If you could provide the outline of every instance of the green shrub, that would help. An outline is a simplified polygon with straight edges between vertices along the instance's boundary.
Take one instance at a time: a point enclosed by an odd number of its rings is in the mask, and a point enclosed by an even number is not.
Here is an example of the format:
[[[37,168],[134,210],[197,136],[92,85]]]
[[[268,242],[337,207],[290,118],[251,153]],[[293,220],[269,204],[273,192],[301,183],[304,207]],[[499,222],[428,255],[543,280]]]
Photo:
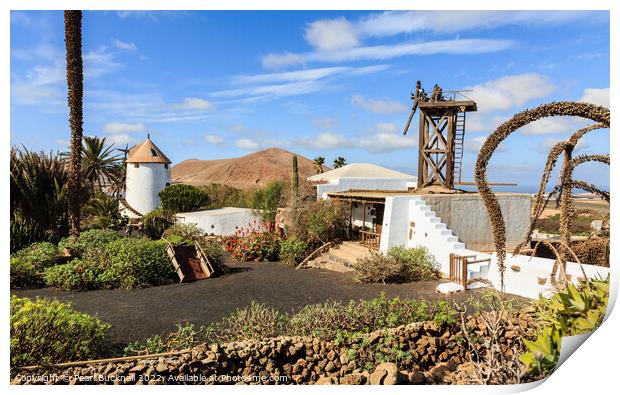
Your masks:
[[[161,191],[159,192],[162,208],[173,213],[193,211],[206,205],[208,201],[208,195],[202,190],[193,186],[182,184],[174,184],[166,187]]]
[[[395,282],[400,279],[404,269],[403,264],[394,257],[388,256],[375,252],[371,252],[371,253],[358,259],[353,266],[355,280],[363,283],[382,282],[383,284],[391,282]]]
[[[44,272],[44,278],[46,286],[58,288],[65,290],[85,290],[109,288],[114,288],[114,281],[110,278],[106,278],[106,272],[105,268],[97,264],[77,258],[68,263],[47,268]]]
[[[56,246],[54,244],[47,242],[36,242],[23,249],[20,250],[13,254],[13,257],[31,264],[37,269],[42,269],[54,264],[54,258],[58,255]]]
[[[20,289],[37,288],[43,285],[43,279],[39,270],[31,263],[23,259],[15,257],[10,257],[10,289]]]
[[[52,266],[57,263],[57,249],[53,244],[46,242],[36,242],[14,253],[10,258],[10,283],[11,289],[22,289],[39,287],[43,285],[43,279],[42,272],[44,268]]]
[[[162,236],[166,229],[170,228],[174,222],[174,213],[170,211],[163,209],[157,209],[144,215],[142,220],[144,225],[144,230],[146,234],[150,237],[154,239],[158,239]]]
[[[398,283],[414,281],[432,280],[437,278],[438,274],[435,261],[428,253],[425,248],[417,248],[409,249],[402,247],[391,247],[386,255],[374,252],[366,256],[359,258],[357,262],[353,265],[356,280],[365,283],[373,282],[392,283]]]
[[[275,337],[285,333],[287,319],[286,315],[271,307],[252,301],[248,307],[238,309],[220,321],[209,326],[209,332],[211,336],[218,340],[229,341],[249,339],[261,339],[271,337]]]
[[[58,245],[58,249],[61,253],[66,249],[70,251],[73,256],[82,257],[90,251],[103,249],[110,242],[121,239],[122,237],[117,231],[108,229],[91,229],[80,233],[80,234],[76,240],[70,237],[65,238],[60,241]]]
[[[209,341],[229,341],[245,339],[257,339],[278,336],[313,336],[328,340],[335,340],[344,333],[352,334],[367,333],[380,329],[391,328],[410,323],[426,321],[432,318],[439,325],[455,325],[457,313],[447,302],[428,302],[423,300],[388,298],[383,295],[369,300],[350,301],[346,303],[338,301],[331,301],[305,306],[293,314],[284,314],[268,306],[254,302],[246,308],[239,309],[226,318],[210,326],[208,335]]]
[[[221,243],[215,240],[199,240],[200,245],[209,260],[214,266],[222,268],[224,264],[224,255],[225,251]]]
[[[304,202],[301,206],[297,207],[295,215],[290,218],[291,222],[288,227],[290,236],[293,236],[305,241],[312,245],[321,244],[338,239],[343,237],[348,224],[348,219],[346,211],[343,205],[337,202],[324,200]]]
[[[154,241],[146,239],[121,239],[108,244],[107,247],[108,258],[110,263],[110,277],[117,280],[120,287],[125,288],[133,288],[166,284],[170,283],[176,279],[176,273],[166,253],[166,248],[167,244],[162,240],[158,240]]]
[[[162,240],[152,240],[145,238],[123,238],[110,242],[100,249],[87,250],[82,259],[77,258],[66,264],[47,268],[44,273],[45,282],[47,286],[61,288],[67,290],[82,290],[120,288],[131,288],[160,285],[171,283],[176,279],[176,274],[165,251],[166,243]]]
[[[285,195],[286,188],[284,182],[273,182],[264,188],[259,189],[251,193],[249,197],[249,206],[257,212],[265,222],[274,221],[277,209],[283,202]]]
[[[177,331],[173,333],[168,334],[165,338],[161,335],[156,335],[148,338],[144,343],[140,342],[133,342],[128,344],[124,349],[124,356],[150,354],[183,350],[191,348],[202,342],[205,328],[201,327],[197,331],[192,323],[187,323],[183,325],[177,324]]]
[[[185,240],[189,241],[193,241],[197,240],[202,237],[204,232],[194,224],[190,224],[178,223],[165,230],[162,237],[168,240],[171,237],[177,236]]]
[[[206,208],[211,209],[227,207],[249,207],[248,202],[248,197],[252,192],[246,192],[228,185],[212,183],[202,188],[208,196],[208,203]]]
[[[23,366],[33,364],[56,363],[74,360],[81,360],[99,356],[104,346],[104,339],[109,329],[110,325],[86,314],[73,310],[69,304],[53,300],[20,298],[13,296],[10,303],[10,343],[11,367]]]
[[[181,236],[172,234],[174,235],[164,236],[162,236],[167,242],[173,245],[182,245],[184,244],[189,245],[193,245],[193,241],[191,240],[186,239]]]
[[[285,240],[281,241],[280,245],[280,249],[279,256],[281,261],[292,264],[296,264],[302,261],[305,257],[309,247],[305,241],[297,239],[296,237],[292,237]]]
[[[403,277],[405,281],[424,281],[437,279],[438,275],[438,265],[432,256],[429,254],[427,249],[423,247],[413,248],[407,248],[400,246],[395,246],[388,250],[387,255],[394,258],[403,264]]]

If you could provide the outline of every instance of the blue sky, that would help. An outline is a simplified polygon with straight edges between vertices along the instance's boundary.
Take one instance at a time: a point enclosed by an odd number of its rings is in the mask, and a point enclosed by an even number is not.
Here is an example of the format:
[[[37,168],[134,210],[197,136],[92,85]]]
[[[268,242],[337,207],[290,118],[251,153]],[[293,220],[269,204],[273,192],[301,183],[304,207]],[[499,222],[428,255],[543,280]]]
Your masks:
[[[496,126],[518,111],[554,100],[583,100],[609,106],[609,12],[483,12],[469,11],[447,12],[333,12],[144,12],[86,11],[83,20],[83,46],[85,69],[84,134],[104,136],[122,146],[143,140],[148,132],[175,164],[189,158],[214,159],[237,156],[275,145],[311,158],[324,155],[329,163],[340,154],[350,162],[371,162],[415,174],[417,167],[417,132],[415,126],[406,137],[401,134],[411,105],[409,93],[420,78],[428,91],[437,82],[445,89],[470,89],[480,111],[468,115],[463,179],[470,182],[477,149]],[[11,144],[38,150],[64,150],[69,138],[65,72],[62,12],[12,11],[11,16]],[[571,118],[554,118],[536,122],[508,138],[492,159],[489,172],[490,181],[515,181],[523,191],[536,185],[549,148],[588,122]],[[609,134],[606,130],[589,133],[578,146],[578,153],[609,153]],[[587,164],[578,169],[576,177],[607,188],[610,171],[599,164]]]

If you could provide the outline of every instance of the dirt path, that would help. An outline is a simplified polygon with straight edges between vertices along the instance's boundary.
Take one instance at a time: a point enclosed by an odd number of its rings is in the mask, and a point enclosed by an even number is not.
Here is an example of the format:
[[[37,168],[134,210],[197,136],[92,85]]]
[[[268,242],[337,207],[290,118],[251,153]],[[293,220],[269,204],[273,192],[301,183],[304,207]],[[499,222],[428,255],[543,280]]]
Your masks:
[[[237,271],[220,277],[195,282],[132,290],[103,290],[83,292],[67,292],[51,289],[42,289],[13,292],[19,296],[34,297],[39,296],[73,302],[75,309],[94,315],[111,324],[110,341],[115,344],[144,339],[153,335],[174,332],[177,323],[191,322],[197,326],[206,325],[227,315],[238,308],[246,306],[253,300],[270,305],[284,312],[296,310],[305,305],[330,300],[368,299],[378,296],[384,291],[388,297],[439,299],[454,299],[435,293],[436,281],[401,284],[361,284],[353,282],[352,275],[321,270],[296,270],[278,263],[240,263],[229,265]],[[473,294],[470,292],[454,296],[455,300],[465,301]]]

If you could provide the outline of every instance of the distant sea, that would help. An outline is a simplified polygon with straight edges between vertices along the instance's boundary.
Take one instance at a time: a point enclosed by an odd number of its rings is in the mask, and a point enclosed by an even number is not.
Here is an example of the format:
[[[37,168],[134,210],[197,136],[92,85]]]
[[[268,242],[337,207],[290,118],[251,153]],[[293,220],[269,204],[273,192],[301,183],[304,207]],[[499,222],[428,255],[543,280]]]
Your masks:
[[[498,192],[510,192],[521,193],[534,194],[538,192],[538,185],[518,185],[516,186],[491,186],[492,190]],[[455,186],[458,188],[474,192],[478,189],[474,186]],[[609,185],[604,185],[594,184],[598,187],[606,191],[609,191]],[[574,190],[573,194],[574,193],[581,193],[586,191],[578,190]],[[546,192],[551,192],[552,188],[547,188]]]

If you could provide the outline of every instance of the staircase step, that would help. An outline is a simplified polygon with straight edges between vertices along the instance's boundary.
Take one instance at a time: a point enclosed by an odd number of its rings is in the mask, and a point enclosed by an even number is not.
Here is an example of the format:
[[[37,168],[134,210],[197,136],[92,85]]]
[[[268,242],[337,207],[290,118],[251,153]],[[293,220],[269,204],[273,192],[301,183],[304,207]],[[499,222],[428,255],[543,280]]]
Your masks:
[[[436,215],[437,214],[433,211],[425,211],[424,214],[425,217],[435,217]]]
[[[440,235],[443,236],[453,236],[453,234],[451,230],[447,229],[444,229],[440,230]]]
[[[435,224],[435,229],[440,230],[445,230],[447,229],[447,225],[444,223],[440,222]]]
[[[447,243],[453,243],[458,242],[458,237],[453,235],[449,235],[451,236],[447,236],[445,239]]]
[[[369,253],[370,251],[368,248],[357,243],[347,242],[343,242],[342,244],[334,248],[347,253],[354,255],[365,255]]]
[[[465,247],[464,243],[460,242],[459,242],[452,244],[452,249],[457,250],[464,250],[465,248]]]

